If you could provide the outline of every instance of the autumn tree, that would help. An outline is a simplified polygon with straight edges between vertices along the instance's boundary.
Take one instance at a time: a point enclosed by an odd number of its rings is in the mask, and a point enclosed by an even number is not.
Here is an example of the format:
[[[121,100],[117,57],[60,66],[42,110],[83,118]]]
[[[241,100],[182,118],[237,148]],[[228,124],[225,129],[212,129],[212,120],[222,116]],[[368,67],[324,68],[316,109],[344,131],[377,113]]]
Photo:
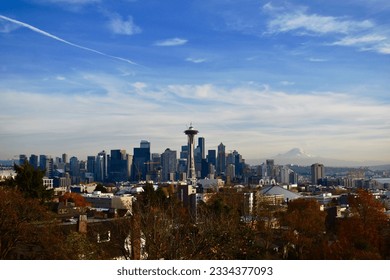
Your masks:
[[[59,198],[59,201],[62,202],[66,202],[66,201],[75,203],[75,206],[84,208],[85,207],[90,206],[90,205],[83,196],[77,193],[66,192],[64,195]]]
[[[8,188],[0,188],[0,259],[10,259],[14,258],[14,253],[18,250],[24,250],[22,249],[41,245],[40,234],[45,231],[45,223],[49,224],[51,220],[51,216],[45,207],[40,204],[39,200],[31,198],[25,198],[21,192]]]
[[[324,243],[325,225],[325,220],[326,214],[320,210],[320,205],[315,199],[305,199],[301,198],[289,202],[287,211],[283,214],[282,222],[286,229],[284,236],[285,248],[287,253],[285,257],[295,259],[323,259],[322,248]]]
[[[349,216],[339,221],[337,228],[337,239],[329,249],[329,258],[336,259],[380,259],[389,257],[389,222],[384,212],[384,205],[366,190],[360,189],[354,194],[350,195],[348,200],[349,206]]]

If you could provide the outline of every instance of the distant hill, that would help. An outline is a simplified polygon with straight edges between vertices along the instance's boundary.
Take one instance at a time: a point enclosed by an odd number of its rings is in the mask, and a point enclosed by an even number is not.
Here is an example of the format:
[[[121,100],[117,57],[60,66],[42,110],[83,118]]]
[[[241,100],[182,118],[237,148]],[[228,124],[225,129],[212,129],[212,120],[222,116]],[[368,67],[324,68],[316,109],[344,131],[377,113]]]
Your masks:
[[[266,161],[266,159],[275,159],[275,164],[282,165],[287,165],[294,164],[292,165],[310,166],[315,163],[320,163],[326,166],[341,167],[375,167],[374,171],[375,170],[389,170],[385,167],[390,165],[384,162],[374,161],[353,161],[341,160],[329,158],[322,157],[308,154],[303,149],[299,148],[294,148],[284,153],[275,155],[264,159],[248,160],[248,163],[253,164],[260,164]],[[384,168],[386,169],[379,169]]]

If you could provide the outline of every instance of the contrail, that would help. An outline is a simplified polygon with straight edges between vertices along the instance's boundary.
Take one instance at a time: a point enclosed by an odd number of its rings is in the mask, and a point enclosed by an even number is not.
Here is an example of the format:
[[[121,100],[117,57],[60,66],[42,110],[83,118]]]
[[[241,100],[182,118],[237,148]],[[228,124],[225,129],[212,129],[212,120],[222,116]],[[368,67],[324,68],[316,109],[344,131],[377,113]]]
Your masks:
[[[2,19],[13,23],[18,25],[29,29],[35,32],[61,42],[77,48],[92,52],[101,55],[111,58],[119,60],[135,65],[137,65],[136,63],[130,60],[123,58],[115,56],[110,55],[96,50],[79,45],[73,43],[56,36],[49,33],[33,26],[23,22],[1,15],[0,14],[0,19]]]

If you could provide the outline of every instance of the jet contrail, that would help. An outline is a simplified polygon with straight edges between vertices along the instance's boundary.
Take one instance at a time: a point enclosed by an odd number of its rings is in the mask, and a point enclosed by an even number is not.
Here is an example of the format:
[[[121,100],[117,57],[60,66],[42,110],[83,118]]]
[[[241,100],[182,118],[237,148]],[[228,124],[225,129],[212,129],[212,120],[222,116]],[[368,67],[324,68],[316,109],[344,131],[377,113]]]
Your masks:
[[[42,35],[46,36],[61,42],[77,48],[92,52],[101,55],[111,58],[119,60],[135,65],[137,65],[136,63],[130,60],[123,58],[115,56],[110,55],[96,50],[79,45],[72,43],[61,38],[51,34],[33,26],[23,22],[1,15],[0,14],[0,19],[2,19],[13,23],[31,30]]]

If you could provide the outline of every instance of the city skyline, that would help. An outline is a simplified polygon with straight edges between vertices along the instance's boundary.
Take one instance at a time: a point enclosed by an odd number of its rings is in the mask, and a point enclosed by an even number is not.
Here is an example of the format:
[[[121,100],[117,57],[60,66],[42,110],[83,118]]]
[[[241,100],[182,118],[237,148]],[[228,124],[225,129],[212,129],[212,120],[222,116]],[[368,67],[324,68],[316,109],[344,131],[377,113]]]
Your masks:
[[[18,0],[0,3],[0,159],[8,159],[20,154],[41,154],[60,155],[65,152],[83,158],[103,150],[124,149],[131,151],[143,139],[150,141],[152,150],[161,153],[167,148],[178,151],[187,142],[183,132],[191,122],[205,140],[207,149],[216,149],[221,142],[230,150],[237,150],[247,160],[271,157],[297,147],[317,156],[342,160],[390,162],[390,122],[388,116],[390,105],[389,83],[390,57],[390,3],[384,0],[320,1],[313,3],[245,0],[238,2],[222,0],[160,3],[160,1],[48,0]]]

